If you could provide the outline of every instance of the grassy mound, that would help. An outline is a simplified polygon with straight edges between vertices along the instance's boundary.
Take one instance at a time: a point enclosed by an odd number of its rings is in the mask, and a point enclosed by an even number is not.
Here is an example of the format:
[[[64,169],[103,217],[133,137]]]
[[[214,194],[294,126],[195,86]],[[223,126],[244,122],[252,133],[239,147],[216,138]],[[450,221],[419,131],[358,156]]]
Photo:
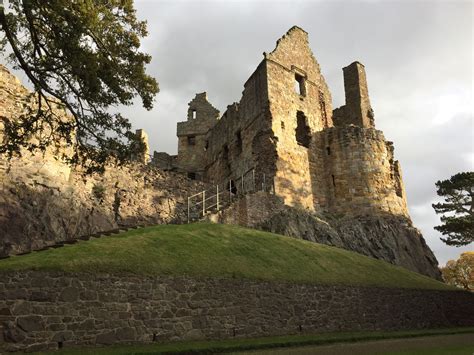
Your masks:
[[[186,225],[163,225],[134,230],[108,237],[83,241],[57,249],[53,249],[0,260],[0,271],[23,270],[49,270],[70,272],[109,273],[130,273],[146,275],[158,275],[204,277],[227,277],[314,284],[336,284],[366,286],[393,287],[433,289],[452,289],[451,287],[432,279],[396,266],[352,252],[337,248],[236,226],[198,223]]]

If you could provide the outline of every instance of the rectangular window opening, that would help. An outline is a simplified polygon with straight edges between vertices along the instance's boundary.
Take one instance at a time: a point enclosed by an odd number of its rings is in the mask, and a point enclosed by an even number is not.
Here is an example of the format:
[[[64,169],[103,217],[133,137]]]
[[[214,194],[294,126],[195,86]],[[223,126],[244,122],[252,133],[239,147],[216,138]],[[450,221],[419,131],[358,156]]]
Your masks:
[[[307,124],[307,120],[306,117],[302,111],[298,111],[297,114],[297,127],[295,131],[295,135],[297,143],[302,146],[309,148],[309,147],[311,140],[311,135],[310,128]]]
[[[285,125],[284,121],[281,121],[281,129],[284,130],[285,129]]]
[[[196,110],[192,110],[192,118],[195,119],[197,118],[197,111]]]
[[[295,73],[295,84],[294,82],[295,87],[295,91],[298,95],[302,96],[306,96],[305,79],[304,77],[300,75]]]
[[[331,151],[330,147],[326,147],[327,155],[331,155]]]
[[[194,146],[196,143],[196,137],[194,136],[189,136],[188,135],[187,140],[189,146]]]
[[[188,178],[192,180],[196,180],[196,173],[194,172],[188,172],[187,177],[188,175]]]

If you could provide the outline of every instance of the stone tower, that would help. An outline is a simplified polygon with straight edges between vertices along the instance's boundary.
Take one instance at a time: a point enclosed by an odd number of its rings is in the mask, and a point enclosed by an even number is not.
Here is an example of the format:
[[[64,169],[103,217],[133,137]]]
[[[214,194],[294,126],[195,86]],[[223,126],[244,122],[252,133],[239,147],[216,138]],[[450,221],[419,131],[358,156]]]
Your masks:
[[[182,171],[187,172],[190,178],[202,178],[206,164],[206,153],[208,146],[206,135],[211,128],[216,124],[219,116],[219,111],[210,104],[207,98],[207,92],[196,94],[195,98],[188,104],[187,121],[178,123],[177,129],[178,143],[178,157],[177,161],[178,165]]]

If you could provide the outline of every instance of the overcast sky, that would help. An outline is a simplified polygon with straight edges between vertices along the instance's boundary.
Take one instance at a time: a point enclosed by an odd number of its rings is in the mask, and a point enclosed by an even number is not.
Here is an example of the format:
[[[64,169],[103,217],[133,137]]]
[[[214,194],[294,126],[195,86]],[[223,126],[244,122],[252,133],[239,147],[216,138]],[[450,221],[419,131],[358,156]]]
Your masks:
[[[415,225],[419,228],[441,264],[467,250],[474,250],[473,245],[461,248],[447,246],[439,240],[440,234],[432,228],[440,222],[430,205],[436,200],[435,181],[445,179],[458,172],[474,170],[473,125],[473,6],[471,1],[224,1],[171,1],[135,0],[139,17],[148,21],[149,36],[143,43],[143,49],[154,57],[147,71],[158,79],[161,91],[158,95],[154,110],[147,112],[136,105],[126,110],[136,128],[144,128],[149,134],[151,150],[177,153],[176,122],[185,120],[189,102],[197,92],[207,91],[209,100],[223,113],[227,105],[240,100],[244,83],[262,59],[262,53],[273,50],[277,39],[295,24],[309,32],[310,44],[332,93],[334,108],[344,104],[342,68],[357,59],[366,66],[371,103],[374,109],[377,128],[383,130],[387,139],[394,141],[396,158],[401,162],[411,215]]]

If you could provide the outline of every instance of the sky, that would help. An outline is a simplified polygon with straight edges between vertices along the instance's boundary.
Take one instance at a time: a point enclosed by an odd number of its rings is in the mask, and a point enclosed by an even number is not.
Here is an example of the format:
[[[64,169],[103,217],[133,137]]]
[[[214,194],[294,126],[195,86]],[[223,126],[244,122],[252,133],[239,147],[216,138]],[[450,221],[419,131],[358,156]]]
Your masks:
[[[120,110],[130,118],[134,128],[143,128],[148,133],[151,149],[175,154],[177,149],[176,123],[186,120],[188,103],[196,93],[206,91],[210,102],[223,113],[228,105],[239,101],[245,82],[263,58],[262,52],[272,52],[278,39],[295,24],[309,32],[310,44],[332,93],[334,108],[344,104],[342,68],[357,60],[365,65],[371,101],[375,114],[376,127],[384,132],[386,139],[394,142],[396,159],[401,163],[410,213],[415,226],[421,230],[428,244],[442,266],[447,260],[457,258],[461,252],[474,249],[474,244],[460,248],[446,246],[440,239],[440,234],[432,228],[441,223],[431,206],[437,199],[435,181],[446,179],[460,171],[474,171],[473,24],[473,2],[460,0],[444,1],[394,0],[342,1],[297,1],[260,0],[248,1],[225,0],[217,1],[181,0],[135,0],[138,17],[148,21],[149,36],[142,41],[142,50],[154,56],[146,71],[159,80],[160,88],[153,110],[147,111],[140,106],[140,102]]]

